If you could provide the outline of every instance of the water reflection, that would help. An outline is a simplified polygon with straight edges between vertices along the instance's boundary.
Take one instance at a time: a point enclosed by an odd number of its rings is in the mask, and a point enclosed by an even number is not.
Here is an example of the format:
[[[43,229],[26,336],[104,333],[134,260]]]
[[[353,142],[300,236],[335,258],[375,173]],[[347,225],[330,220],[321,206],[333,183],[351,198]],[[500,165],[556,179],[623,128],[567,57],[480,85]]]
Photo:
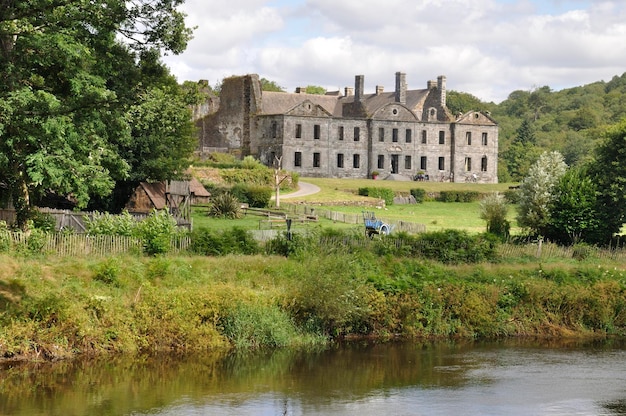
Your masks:
[[[179,357],[165,356],[68,362],[49,364],[4,365],[0,372],[0,414],[5,415],[255,415],[318,415],[339,414],[364,416],[385,414],[404,415],[530,415],[626,415],[626,345],[624,341],[550,343],[508,340],[503,342],[463,343],[458,342],[377,344],[355,343],[318,351],[300,351],[286,350],[233,354],[220,353]]]

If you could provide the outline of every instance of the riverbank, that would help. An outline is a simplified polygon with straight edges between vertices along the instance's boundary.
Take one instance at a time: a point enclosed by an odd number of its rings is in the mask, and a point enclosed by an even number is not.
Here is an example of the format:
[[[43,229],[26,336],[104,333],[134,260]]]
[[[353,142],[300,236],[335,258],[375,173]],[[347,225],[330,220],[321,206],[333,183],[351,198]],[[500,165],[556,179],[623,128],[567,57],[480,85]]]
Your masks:
[[[485,338],[529,336],[551,337],[626,335],[626,273],[611,264],[488,264],[449,266],[420,259],[338,254],[316,256],[236,256],[214,257],[188,256],[157,257],[117,256],[101,259],[50,256],[33,258],[0,255],[0,356],[5,359],[54,360],[83,355],[175,351],[202,351],[218,349],[323,345],[329,341],[349,336],[418,338],[446,337]]]

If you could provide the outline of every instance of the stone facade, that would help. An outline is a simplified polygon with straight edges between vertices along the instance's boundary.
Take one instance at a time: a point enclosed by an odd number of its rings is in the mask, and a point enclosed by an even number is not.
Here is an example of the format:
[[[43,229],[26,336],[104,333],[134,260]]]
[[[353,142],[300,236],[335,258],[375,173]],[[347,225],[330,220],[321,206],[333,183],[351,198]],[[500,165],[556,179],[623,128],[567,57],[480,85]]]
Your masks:
[[[382,179],[392,174],[427,180],[473,181],[487,183],[497,183],[498,125],[488,114],[474,111],[453,116],[446,106],[446,78],[442,75],[435,81],[428,81],[425,90],[408,90],[404,73],[397,72],[395,92],[384,92],[382,87],[377,86],[374,94],[364,94],[364,76],[356,75],[354,88],[346,88],[344,93],[337,92],[320,95],[302,93],[300,88],[294,93],[285,93],[261,91],[258,74],[226,78],[223,83],[218,105],[213,106],[214,110],[197,116],[195,120],[200,132],[200,152],[224,151],[243,156],[252,155],[268,165],[272,164],[275,156],[282,156],[282,168],[312,177],[367,178],[376,170]]]

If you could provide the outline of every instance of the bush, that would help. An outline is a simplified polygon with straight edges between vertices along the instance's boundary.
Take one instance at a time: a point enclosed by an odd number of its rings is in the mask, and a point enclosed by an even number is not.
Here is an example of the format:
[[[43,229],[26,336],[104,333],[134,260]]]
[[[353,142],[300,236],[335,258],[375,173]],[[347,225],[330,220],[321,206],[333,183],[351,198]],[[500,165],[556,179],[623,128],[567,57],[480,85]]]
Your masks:
[[[235,347],[242,348],[277,347],[283,347],[289,345],[296,337],[296,329],[288,314],[276,306],[245,303],[240,303],[234,307],[225,311],[225,315],[220,322],[224,335],[232,342]]]
[[[519,189],[507,189],[503,194],[508,203],[513,204],[518,204],[520,200],[520,193]]]
[[[487,222],[487,232],[491,233],[500,237],[505,240],[509,237],[510,231],[510,223],[507,219],[508,208],[504,196],[498,193],[494,193],[485,197],[480,203],[480,218]]]
[[[259,253],[259,245],[249,232],[239,227],[235,227],[231,230],[216,231],[205,228],[200,228],[193,231],[191,235],[191,243],[190,250],[196,254],[216,256],[230,254],[245,254],[250,255]]]
[[[239,184],[233,186],[231,190],[232,194],[241,202],[248,203],[250,207],[260,208],[264,208],[268,206],[272,196],[272,188],[267,186]]]
[[[395,195],[393,190],[388,188],[376,187],[366,187],[358,189],[358,195],[367,196],[373,198],[383,199],[386,205],[393,205],[393,200]]]
[[[475,191],[441,191],[437,200],[441,202],[471,202],[476,201],[480,197],[480,193]]]
[[[218,195],[211,200],[211,206],[209,210],[209,216],[234,219],[241,217],[241,203],[239,199],[235,196],[227,192]]]
[[[163,254],[168,252],[171,248],[171,243],[178,231],[176,221],[167,211],[163,210],[159,211],[153,210],[149,216],[139,224],[136,231],[137,235],[142,241],[145,253],[151,255]]]
[[[410,189],[410,193],[415,199],[417,204],[418,203],[423,203],[426,198],[426,191],[420,188]]]
[[[420,234],[413,243],[415,254],[420,254],[427,258],[448,264],[471,263],[476,263],[484,261],[491,261],[496,259],[496,249],[497,241],[495,236],[489,234],[471,235],[465,231],[448,229],[441,231]]]

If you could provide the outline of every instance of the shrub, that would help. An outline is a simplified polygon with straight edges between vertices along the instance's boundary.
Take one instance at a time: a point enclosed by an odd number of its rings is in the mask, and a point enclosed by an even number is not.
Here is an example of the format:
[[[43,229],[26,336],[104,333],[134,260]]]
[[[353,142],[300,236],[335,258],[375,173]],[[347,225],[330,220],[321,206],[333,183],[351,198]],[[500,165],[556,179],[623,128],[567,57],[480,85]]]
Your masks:
[[[237,198],[241,202],[248,203],[250,207],[260,208],[264,208],[268,206],[272,196],[272,188],[267,186],[239,184],[234,186],[231,191]]]
[[[420,188],[410,189],[410,193],[415,199],[417,204],[418,203],[423,203],[426,198],[426,191]]]
[[[191,235],[191,245],[190,250],[196,254],[216,256],[230,254],[245,254],[250,255],[259,253],[259,245],[249,232],[239,227],[233,227],[233,230],[228,230],[216,231],[205,228],[200,228],[193,231]]]
[[[507,189],[503,194],[508,203],[513,204],[518,204],[520,200],[520,194],[519,189]]]
[[[467,231],[449,229],[441,231],[420,234],[413,243],[415,253],[420,254],[427,258],[448,264],[473,263],[492,260],[496,259],[496,248],[497,242],[495,237],[489,234],[471,235]]]
[[[441,202],[472,202],[477,200],[480,196],[479,192],[473,191],[441,191],[437,199]]]
[[[241,216],[240,200],[232,194],[228,193],[223,193],[218,195],[211,200],[211,206],[209,210],[209,215],[215,217],[229,218],[233,219],[238,218]]]
[[[395,195],[393,190],[388,188],[378,187],[366,187],[358,189],[358,195],[367,196],[373,198],[383,199],[386,205],[393,205],[393,200]]]
[[[220,323],[224,334],[232,343],[235,347],[242,348],[277,347],[288,346],[296,336],[296,329],[288,314],[274,305],[268,305],[245,303],[239,303],[234,307],[227,309]]]
[[[492,193],[483,199],[480,203],[480,218],[487,222],[487,232],[491,233],[500,237],[504,240],[508,238],[510,231],[510,223],[507,219],[508,208],[504,196],[498,193]]]
[[[175,236],[177,232],[177,225],[176,221],[167,211],[163,210],[159,211],[153,210],[149,216],[139,224],[136,231],[138,236],[142,241],[145,254],[154,255],[166,253],[170,250],[172,240]]]

